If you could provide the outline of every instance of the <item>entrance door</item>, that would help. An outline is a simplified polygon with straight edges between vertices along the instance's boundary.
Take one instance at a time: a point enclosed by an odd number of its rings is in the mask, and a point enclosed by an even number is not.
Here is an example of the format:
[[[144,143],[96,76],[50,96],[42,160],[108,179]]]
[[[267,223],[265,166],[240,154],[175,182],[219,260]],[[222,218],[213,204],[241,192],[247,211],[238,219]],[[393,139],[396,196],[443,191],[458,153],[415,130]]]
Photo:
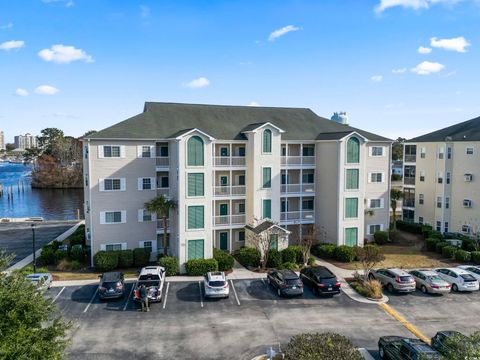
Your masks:
[[[228,232],[221,232],[220,235],[220,249],[223,250],[227,251],[228,249]]]
[[[220,204],[220,216],[224,216],[228,215],[228,204]]]

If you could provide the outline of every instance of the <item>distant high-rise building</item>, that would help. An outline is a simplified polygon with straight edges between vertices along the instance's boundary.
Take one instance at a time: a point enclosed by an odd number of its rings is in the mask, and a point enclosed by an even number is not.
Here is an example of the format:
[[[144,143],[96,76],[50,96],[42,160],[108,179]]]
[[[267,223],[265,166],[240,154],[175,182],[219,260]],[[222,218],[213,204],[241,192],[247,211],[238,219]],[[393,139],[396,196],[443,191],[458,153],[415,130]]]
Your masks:
[[[4,132],[2,131],[0,131],[0,151],[6,149],[5,145],[4,136]]]
[[[37,147],[37,137],[32,135],[28,133],[24,134],[26,135],[19,135],[14,137],[15,148],[18,149],[23,149],[23,150],[31,148]]]

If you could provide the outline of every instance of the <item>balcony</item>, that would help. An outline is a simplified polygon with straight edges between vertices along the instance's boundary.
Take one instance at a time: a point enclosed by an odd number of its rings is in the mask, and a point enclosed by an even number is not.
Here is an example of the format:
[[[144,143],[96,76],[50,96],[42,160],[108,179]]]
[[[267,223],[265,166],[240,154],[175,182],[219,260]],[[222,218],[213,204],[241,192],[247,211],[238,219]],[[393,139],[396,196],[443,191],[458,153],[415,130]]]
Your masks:
[[[162,195],[167,196],[169,195],[169,188],[157,188],[157,194],[158,196]]]
[[[243,156],[215,156],[214,159],[214,166],[217,167],[245,167],[246,165],[246,158]]]
[[[406,207],[413,207],[411,208],[415,207],[415,200],[413,199],[403,199],[403,206]]]
[[[301,165],[310,166],[314,166],[315,164],[315,156],[281,156],[281,165],[284,166],[303,166]]]
[[[246,186],[244,185],[235,185],[233,186],[214,186],[214,190],[213,192],[214,196],[220,197],[237,196],[245,196],[246,192]]]
[[[281,212],[280,215],[280,221],[283,222],[291,222],[295,223],[296,222],[300,223],[309,222],[313,222],[314,220],[314,211],[312,210],[304,210],[302,211],[297,211]]]
[[[159,168],[169,168],[169,157],[156,157],[156,167]]]
[[[213,226],[226,226],[241,225],[245,225],[246,223],[246,218],[245,214],[233,214],[235,215],[230,215],[214,216],[213,219]]]
[[[415,177],[404,177],[404,184],[407,185],[415,185]]]
[[[163,219],[157,219],[157,233],[162,233],[164,232],[164,228]],[[167,232],[171,231],[170,230],[170,221],[171,220],[167,219]]]
[[[281,192],[282,194],[295,193],[314,193],[315,191],[315,187],[314,183],[305,183],[301,184],[282,184],[281,187]]]
[[[406,153],[405,158],[404,162],[405,160],[405,162],[414,163],[416,162],[416,154],[412,155],[407,155]]]

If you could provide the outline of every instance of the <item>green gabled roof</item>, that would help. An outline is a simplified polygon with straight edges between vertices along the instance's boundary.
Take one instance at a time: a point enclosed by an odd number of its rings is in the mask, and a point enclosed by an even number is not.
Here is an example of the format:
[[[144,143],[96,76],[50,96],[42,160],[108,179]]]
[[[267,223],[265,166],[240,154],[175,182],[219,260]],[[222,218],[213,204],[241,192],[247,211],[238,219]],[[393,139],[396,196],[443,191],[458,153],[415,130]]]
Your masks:
[[[480,117],[478,117],[473,119],[444,128],[412,139],[408,140],[408,142],[434,142],[457,141],[480,141]]]
[[[89,136],[90,139],[168,139],[173,138],[191,129],[198,129],[219,140],[246,140],[242,132],[268,122],[285,131],[282,135],[282,140],[316,140],[320,133],[348,132],[356,131],[372,141],[390,141],[389,139],[320,117],[308,108],[286,108],[216,105],[210,105],[146,102],[144,112]]]

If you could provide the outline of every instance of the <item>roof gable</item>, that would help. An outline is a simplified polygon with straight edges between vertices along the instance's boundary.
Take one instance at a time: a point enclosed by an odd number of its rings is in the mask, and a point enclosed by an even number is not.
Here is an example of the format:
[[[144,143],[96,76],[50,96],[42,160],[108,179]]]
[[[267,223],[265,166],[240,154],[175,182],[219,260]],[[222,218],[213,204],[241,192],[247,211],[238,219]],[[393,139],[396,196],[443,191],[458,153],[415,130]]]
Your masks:
[[[406,142],[437,142],[460,141],[480,141],[480,117],[472,119],[438,130],[409,140]]]

